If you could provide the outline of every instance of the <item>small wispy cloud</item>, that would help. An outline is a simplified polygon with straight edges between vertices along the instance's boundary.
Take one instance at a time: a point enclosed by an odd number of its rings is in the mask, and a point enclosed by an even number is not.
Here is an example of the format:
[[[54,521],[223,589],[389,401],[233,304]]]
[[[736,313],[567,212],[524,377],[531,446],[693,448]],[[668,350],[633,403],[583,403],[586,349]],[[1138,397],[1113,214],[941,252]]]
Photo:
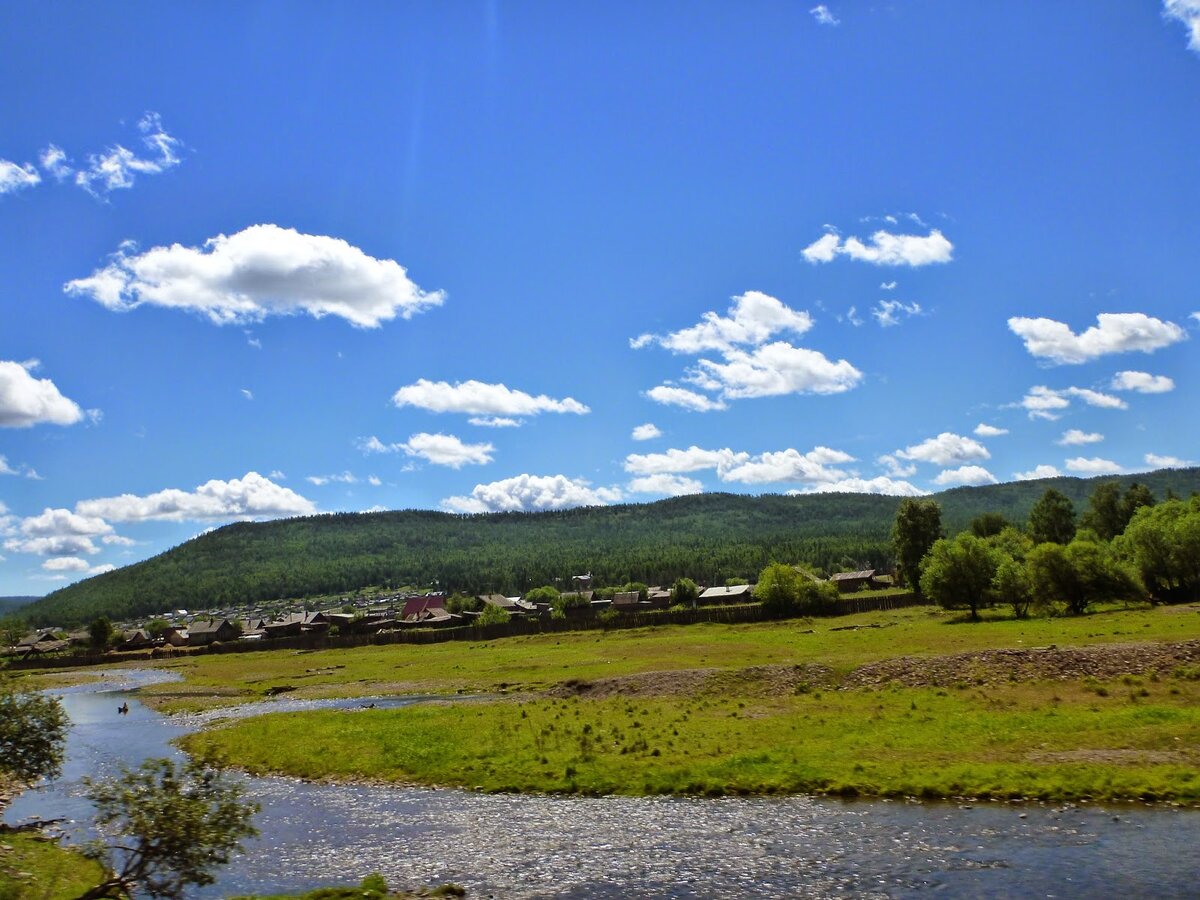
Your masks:
[[[840,20],[836,17],[826,5],[821,4],[809,10],[813,18],[819,25],[830,26],[836,26],[840,24]]]

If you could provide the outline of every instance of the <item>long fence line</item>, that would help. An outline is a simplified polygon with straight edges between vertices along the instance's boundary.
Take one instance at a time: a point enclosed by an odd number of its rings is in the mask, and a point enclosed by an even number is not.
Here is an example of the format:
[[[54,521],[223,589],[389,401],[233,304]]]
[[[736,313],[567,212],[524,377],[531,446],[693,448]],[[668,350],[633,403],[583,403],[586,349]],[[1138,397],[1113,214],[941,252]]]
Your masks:
[[[531,619],[516,618],[507,623],[393,631],[373,634],[343,634],[311,633],[260,641],[239,641],[189,648],[162,647],[152,651],[136,651],[118,654],[89,653],[58,657],[34,657],[8,662],[9,669],[35,669],[93,665],[136,660],[173,658],[198,653],[234,653],[273,650],[319,650],[395,644],[434,644],[452,641],[487,641],[507,637],[594,630],[612,631],[666,625],[683,625],[704,623],[741,624],[779,619],[766,613],[760,604],[712,606],[692,609],[624,613],[608,621],[595,616],[560,619],[539,618]],[[836,616],[928,605],[928,601],[907,593],[839,599],[835,609],[823,615]]]

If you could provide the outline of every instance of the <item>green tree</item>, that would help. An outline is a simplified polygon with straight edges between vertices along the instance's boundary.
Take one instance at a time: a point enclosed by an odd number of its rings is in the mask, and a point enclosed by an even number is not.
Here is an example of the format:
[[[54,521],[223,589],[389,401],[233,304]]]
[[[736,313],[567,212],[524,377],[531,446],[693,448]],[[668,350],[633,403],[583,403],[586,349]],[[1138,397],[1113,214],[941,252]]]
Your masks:
[[[975,517],[971,522],[970,527],[971,531],[976,537],[985,538],[991,537],[999,534],[1011,525],[1002,514],[994,512],[985,512]]]
[[[1155,505],[1156,500],[1153,494],[1147,486],[1134,481],[1127,489],[1121,501],[1122,527],[1122,534],[1138,510],[1144,507],[1151,507]]]
[[[1118,553],[1136,567],[1151,597],[1158,602],[1174,603],[1200,600],[1200,498],[1194,497],[1189,501],[1169,500],[1155,506],[1141,508],[1135,513],[1123,534],[1115,543]]]
[[[446,603],[446,608],[449,613],[459,614],[465,611],[475,611],[479,609],[482,602],[477,597],[465,595],[456,591],[448,599]]]
[[[1080,518],[1080,526],[1093,531],[1102,541],[1109,541],[1122,532],[1126,521],[1123,516],[1121,504],[1121,489],[1118,481],[1107,481],[1096,486],[1089,498],[1089,507]]]
[[[107,617],[101,616],[92,621],[88,629],[92,646],[97,649],[106,649],[112,641],[115,633],[114,627]]]
[[[639,596],[639,601],[644,601],[648,599],[648,586],[643,582],[630,581],[620,587],[619,592],[625,593],[632,592],[637,592]]]
[[[126,770],[119,778],[101,781],[85,780],[87,795],[97,809],[96,823],[100,832],[117,834],[111,845],[96,840],[84,852],[106,865],[111,877],[83,895],[78,900],[132,896],[136,890],[154,897],[183,898],[186,887],[212,884],[215,877],[212,870],[229,862],[232,854],[243,851],[241,841],[258,833],[251,821],[259,806],[244,799],[244,788],[224,776],[205,760],[192,760],[179,764],[165,758],[146,760],[138,770]]]
[[[940,506],[934,500],[909,498],[902,501],[898,509],[892,531],[892,541],[900,578],[918,594],[922,592],[920,581],[921,562],[937,540],[943,537]]]
[[[1144,590],[1131,572],[1121,565],[1108,545],[1088,540],[1076,540],[1065,546],[1049,543],[1039,545],[1032,550],[1028,559],[1028,570],[1033,601],[1048,610],[1058,603],[1069,613],[1078,615],[1086,612],[1093,603],[1140,599]]]
[[[999,533],[988,538],[988,543],[993,547],[1008,557],[1023,563],[1029,551],[1033,548],[1034,544],[1030,537],[1016,528],[1009,525]]]
[[[164,618],[154,618],[146,624],[145,629],[152,638],[158,638],[171,626]]]
[[[1030,536],[1035,544],[1052,543],[1064,545],[1070,542],[1075,533],[1075,511],[1070,499],[1060,492],[1051,488],[1036,502],[1030,512],[1028,527]]]
[[[965,532],[952,539],[939,539],[932,547],[922,566],[921,585],[923,595],[947,609],[969,609],[973,620],[978,618],[978,609],[992,604],[991,587],[1002,556],[984,540]]]
[[[552,605],[561,598],[561,592],[555,587],[550,585],[546,585],[531,590],[526,594],[524,599],[528,602],[533,603],[548,603]]]
[[[784,616],[794,613],[798,609],[799,599],[799,582],[802,577],[794,567],[777,563],[767,566],[760,574],[754,592],[755,597],[761,602],[764,610],[773,615]]]
[[[15,781],[24,783],[57,776],[61,768],[65,740],[69,722],[65,712],[57,699],[39,694],[12,690],[9,684],[0,682],[0,774]]]
[[[687,607],[694,608],[697,604],[699,593],[698,585],[691,579],[682,577],[677,579],[671,589],[671,602],[677,605],[681,604]]]
[[[815,581],[803,573],[799,573],[796,591],[796,601],[797,611],[803,614],[818,614],[832,612],[836,607],[841,597],[837,587],[832,582],[824,581]]]
[[[511,621],[511,614],[506,610],[493,604],[485,604],[483,610],[476,620],[480,625],[486,625],[503,624]]]
[[[991,584],[991,592],[996,601],[1010,606],[1018,619],[1026,618],[1033,598],[1032,588],[1027,567],[1024,562],[1008,557],[1002,559],[997,568]]]

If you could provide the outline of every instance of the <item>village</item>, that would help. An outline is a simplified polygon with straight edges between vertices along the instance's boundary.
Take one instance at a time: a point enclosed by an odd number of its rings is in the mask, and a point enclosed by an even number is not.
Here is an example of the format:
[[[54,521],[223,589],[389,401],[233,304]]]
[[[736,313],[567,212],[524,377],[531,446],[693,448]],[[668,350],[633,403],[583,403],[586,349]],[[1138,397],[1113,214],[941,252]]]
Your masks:
[[[66,630],[58,627],[42,627],[21,636],[14,644],[0,649],[0,655],[21,659],[92,652],[169,651],[174,648],[216,648],[233,643],[270,647],[272,641],[306,635],[378,635],[413,629],[438,629],[552,618],[613,620],[632,613],[717,606],[744,606],[756,603],[753,583],[705,587],[681,578],[672,588],[627,584],[628,590],[593,589],[591,574],[572,576],[570,592],[541,587],[521,597],[490,593],[467,596],[436,591],[346,595],[326,609],[312,609],[296,602],[271,609],[263,605],[243,605],[197,611],[176,609],[141,620]],[[827,579],[843,595],[893,588],[895,575],[867,569],[833,574]],[[813,581],[827,580],[803,571]]]

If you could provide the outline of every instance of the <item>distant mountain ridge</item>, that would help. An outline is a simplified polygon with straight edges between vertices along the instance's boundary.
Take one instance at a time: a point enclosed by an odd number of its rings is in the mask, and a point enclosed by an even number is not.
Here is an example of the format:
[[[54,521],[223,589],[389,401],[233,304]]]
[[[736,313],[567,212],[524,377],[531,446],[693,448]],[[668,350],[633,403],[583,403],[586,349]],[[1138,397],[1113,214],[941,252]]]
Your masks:
[[[4,615],[14,611],[42,598],[36,595],[29,596],[0,596],[0,615]]]
[[[886,566],[890,561],[890,530],[900,498],[868,494],[750,495],[704,493],[646,503],[531,513],[500,513],[465,516],[426,510],[331,514],[258,523],[234,523],[204,534],[150,559],[61,588],[21,610],[34,623],[76,624],[103,614],[119,620],[179,608],[196,608],[353,592],[369,585],[435,584],[449,591],[518,593],[548,583],[566,586],[571,575],[591,572],[600,586],[635,580],[663,585],[684,574],[708,585],[753,576],[771,561],[805,562],[828,569]],[[932,496],[942,505],[944,524],[950,533],[963,529],[980,512],[999,512],[1015,524],[1023,524],[1033,503],[1051,486],[1069,497],[1081,513],[1095,485],[1105,481],[1146,484],[1159,500],[1171,491],[1183,498],[1200,489],[1200,467],[1087,479],[1064,477],[948,490]]]

